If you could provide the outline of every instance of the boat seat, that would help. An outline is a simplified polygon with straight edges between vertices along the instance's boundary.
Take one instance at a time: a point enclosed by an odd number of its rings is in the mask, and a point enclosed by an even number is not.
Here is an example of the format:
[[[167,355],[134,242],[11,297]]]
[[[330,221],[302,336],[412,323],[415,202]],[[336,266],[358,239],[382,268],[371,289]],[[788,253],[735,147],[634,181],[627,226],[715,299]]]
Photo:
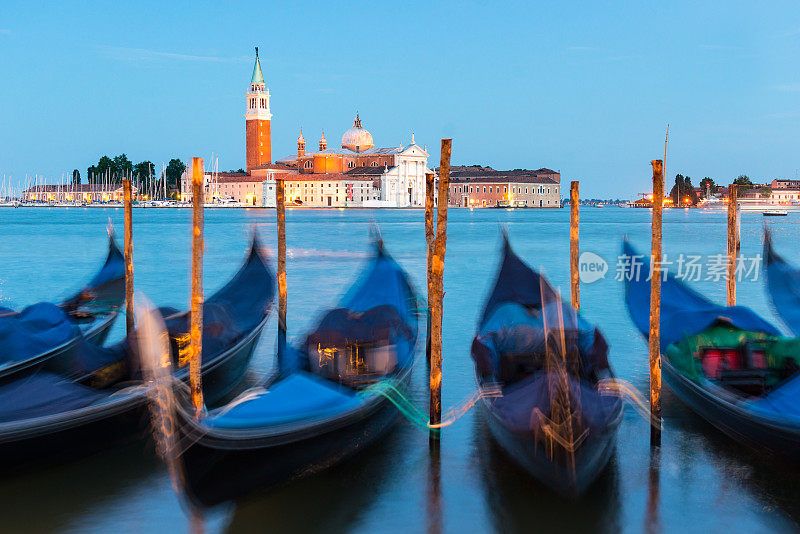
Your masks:
[[[770,371],[767,365],[767,357],[764,349],[749,343],[736,347],[707,347],[700,350],[700,361],[704,374],[724,386],[752,396],[760,396],[766,391],[768,375]]]
[[[210,414],[206,421],[207,425],[214,428],[244,429],[293,423],[305,420],[322,418],[340,414],[358,407],[363,402],[351,390],[325,379],[304,371],[298,371],[276,383],[267,391],[246,397],[240,402],[235,402],[221,410]]]
[[[743,369],[739,370],[724,370],[720,372],[719,383],[725,387],[735,389],[750,396],[759,396],[763,394],[766,389],[766,378],[767,374],[766,370],[761,369]]]

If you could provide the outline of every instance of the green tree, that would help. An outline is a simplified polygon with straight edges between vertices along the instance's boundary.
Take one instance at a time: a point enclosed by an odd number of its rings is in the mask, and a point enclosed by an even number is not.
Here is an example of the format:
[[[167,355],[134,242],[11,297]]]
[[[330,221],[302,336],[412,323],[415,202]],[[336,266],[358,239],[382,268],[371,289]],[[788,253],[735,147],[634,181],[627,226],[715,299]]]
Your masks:
[[[694,206],[699,202],[699,199],[696,192],[694,187],[691,182],[691,178],[687,175],[684,180],[684,189],[683,191],[684,199],[688,197],[691,205]]]
[[[716,194],[718,187],[715,183],[713,179],[709,177],[705,177],[700,181],[700,186],[704,191],[710,191],[711,194]]]
[[[738,186],[737,197],[743,197],[747,192],[753,188],[753,184],[747,175],[740,175],[732,182]]]
[[[182,175],[186,168],[185,164],[180,159],[174,158],[169,161],[166,169],[167,183],[168,188],[173,188],[180,191],[180,180]]]
[[[135,165],[133,173],[134,175],[140,182],[154,175],[155,168],[152,162],[148,161],[144,161]]]
[[[669,195],[672,199],[673,202],[673,206],[679,206],[683,195],[684,194],[685,184],[684,176],[681,174],[677,174],[675,178],[675,183],[670,192]]]
[[[106,175],[112,171],[113,164],[113,160],[104,154],[99,160],[97,165],[95,166],[90,179],[93,183],[101,183],[105,179]]]
[[[130,176],[133,172],[133,165],[124,152],[113,159],[112,170],[112,177],[114,182],[118,182],[122,180],[122,178]]]
[[[78,169],[74,169],[72,173],[72,179],[71,183],[74,185],[80,185],[81,183],[81,178],[80,173]]]
[[[759,195],[763,198],[768,198],[772,195],[772,191],[771,187],[765,186],[764,186],[759,189]]]

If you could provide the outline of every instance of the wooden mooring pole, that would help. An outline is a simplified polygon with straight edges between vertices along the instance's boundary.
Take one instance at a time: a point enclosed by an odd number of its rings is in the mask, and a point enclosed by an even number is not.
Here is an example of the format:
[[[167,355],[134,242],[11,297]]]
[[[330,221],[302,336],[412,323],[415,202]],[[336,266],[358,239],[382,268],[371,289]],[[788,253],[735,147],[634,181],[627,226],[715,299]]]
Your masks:
[[[124,218],[124,244],[123,248],[125,271],[125,289],[126,311],[126,332],[129,336],[134,330],[134,320],[133,273],[132,254],[133,250],[132,239],[132,191],[130,179],[124,179],[123,184]]]
[[[431,263],[431,280],[428,287],[429,291],[428,300],[431,307],[431,349],[429,385],[430,389],[430,423],[435,425],[441,422],[442,350],[442,324],[444,291],[443,286],[443,275],[446,245],[447,212],[449,192],[450,160],[452,143],[452,139],[441,139],[441,157],[439,173],[439,184],[436,232]],[[430,432],[431,447],[438,447],[439,433],[438,429]]]
[[[192,194],[193,214],[192,237],[191,289],[190,316],[190,349],[191,358],[189,362],[190,387],[192,401],[195,408],[195,416],[199,421],[203,408],[203,400],[201,378],[203,315],[203,258],[204,248],[203,235],[204,215],[203,211],[204,203],[204,167],[203,158],[196,157],[192,158]]]
[[[738,219],[738,186],[732,183],[729,187],[729,196],[727,226],[727,252],[728,256],[727,275],[727,306],[736,306],[736,269],[740,243]]]
[[[652,232],[651,265],[652,269],[650,303],[649,348],[650,389],[651,427],[651,446],[658,446],[661,442],[661,365],[660,340],[661,275],[662,249],[662,215],[664,188],[663,164],[661,160],[653,160],[651,164],[653,169]]]
[[[432,173],[426,173],[425,221],[426,255],[426,281],[428,290],[426,328],[427,328],[426,343],[426,361],[430,366],[431,350],[431,303],[430,299],[432,278],[432,263],[434,242],[435,234],[433,224],[433,218],[435,194],[435,175]]]
[[[576,311],[580,311],[580,294],[579,261],[579,181],[572,181],[570,192],[570,273],[571,295],[571,303]]]
[[[278,362],[280,370],[284,361],[286,348],[286,335],[287,327],[286,323],[287,303],[286,255],[285,214],[285,204],[284,183],[283,179],[278,178],[276,181],[276,211],[278,246],[278,267],[277,271],[279,298],[278,309]]]

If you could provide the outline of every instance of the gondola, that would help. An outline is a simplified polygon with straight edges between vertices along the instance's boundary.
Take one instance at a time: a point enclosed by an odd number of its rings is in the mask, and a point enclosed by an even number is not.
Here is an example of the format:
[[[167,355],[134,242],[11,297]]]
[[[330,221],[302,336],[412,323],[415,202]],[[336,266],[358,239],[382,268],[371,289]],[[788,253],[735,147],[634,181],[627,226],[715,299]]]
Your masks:
[[[109,239],[109,250],[104,264],[87,285],[73,296],[60,304],[45,302],[34,304],[18,312],[0,306],[0,383],[7,382],[27,372],[31,372],[43,366],[57,372],[74,357],[82,340],[98,345],[103,344],[124,300],[124,264],[123,257],[111,235]]]
[[[764,256],[767,291],[774,309],[785,324],[795,336],[800,336],[800,272],[781,257],[774,249],[772,245],[771,233],[767,228],[764,238]]]
[[[728,307],[716,305],[667,273],[662,280],[661,298],[660,345],[663,375],[666,383],[679,398],[704,419],[737,441],[752,447],[786,455],[794,459],[800,458],[800,377],[799,371],[800,339],[782,337],[777,328],[745,306]],[[626,303],[633,322],[647,340],[649,334],[649,312],[650,282],[645,275],[636,276],[634,262],[626,264]],[[623,253],[627,258],[642,258],[626,241]],[[645,274],[649,268],[648,261],[642,259],[638,265]]]
[[[144,432],[148,422],[148,386],[143,382],[137,348],[138,332],[109,348],[96,347],[80,337],[73,358],[60,374],[41,370],[0,387],[0,465],[7,469],[34,462],[40,463],[78,456]],[[206,402],[212,406],[232,393],[242,380],[269,313],[275,292],[274,278],[254,240],[245,263],[226,285],[205,301],[203,317],[203,346],[201,370]],[[173,365],[177,363],[189,326],[189,312],[177,313],[171,308],[162,308],[170,340],[170,348]],[[173,375],[178,380],[187,380],[188,368],[182,366]]]
[[[502,397],[484,396],[481,401],[492,437],[511,458],[549,488],[567,497],[577,497],[585,491],[604,469],[613,451],[617,430],[622,418],[623,406],[619,397],[605,394],[600,380],[614,377],[607,359],[608,347],[600,331],[590,324],[567,303],[562,303],[559,295],[540,274],[530,268],[511,249],[508,238],[504,236],[503,259],[494,285],[483,311],[471,349],[478,385],[482,388],[501,387]]]
[[[180,442],[189,444],[180,459],[186,496],[196,505],[206,507],[241,498],[257,490],[270,488],[329,467],[362,450],[387,432],[397,417],[399,411],[376,389],[384,384],[403,389],[411,373],[417,336],[417,322],[414,295],[406,273],[384,250],[379,242],[374,256],[336,308],[327,311],[313,330],[303,337],[298,346],[288,350],[279,363],[277,377],[265,384],[247,391],[226,406],[207,412],[197,421],[184,394],[176,402]]]

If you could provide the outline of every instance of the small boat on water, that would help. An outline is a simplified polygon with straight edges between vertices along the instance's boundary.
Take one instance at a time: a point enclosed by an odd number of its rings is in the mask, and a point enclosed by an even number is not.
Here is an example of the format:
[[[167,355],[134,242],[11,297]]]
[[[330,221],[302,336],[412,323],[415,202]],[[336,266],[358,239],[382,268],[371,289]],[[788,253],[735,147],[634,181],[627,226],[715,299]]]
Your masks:
[[[766,228],[764,238],[764,252],[766,287],[772,305],[776,313],[795,336],[800,336],[800,271],[788,263],[773,249],[771,231]]]
[[[34,371],[43,366],[58,373],[72,360],[83,341],[98,345],[103,344],[124,300],[124,280],[125,274],[123,257],[112,236],[109,239],[109,248],[105,262],[89,283],[72,297],[60,304],[44,302],[34,304],[20,311],[0,307],[0,383],[15,379],[22,374]]]
[[[193,504],[206,507],[240,498],[256,490],[269,488],[327,468],[359,452],[385,434],[396,420],[398,411],[389,399],[379,393],[380,387],[403,388],[410,377],[417,338],[417,322],[415,297],[406,273],[385,251],[379,241],[374,256],[336,308],[327,311],[313,330],[304,336],[297,348],[288,350],[279,362],[279,375],[267,383],[244,392],[229,404],[207,412],[197,421],[188,398],[180,392],[176,404],[180,442],[189,444],[180,458],[185,492]]]
[[[775,209],[767,209],[769,210],[764,210],[762,213],[763,216],[787,216],[788,214],[789,213],[785,210]]]
[[[147,410],[148,386],[143,382],[137,348],[138,337],[135,333],[126,340],[109,348],[95,347],[80,336],[63,375],[42,370],[0,386],[0,465],[8,470],[30,463],[44,463],[81,456],[137,434],[144,434],[149,421]],[[244,265],[226,285],[205,301],[203,313],[203,346],[201,370],[206,403],[218,403],[238,386],[243,378],[269,313],[275,292],[274,278],[254,241]],[[177,367],[181,345],[189,330],[189,312],[177,313],[175,309],[161,308],[169,336],[172,365]],[[187,380],[188,369],[184,366],[173,373],[176,380]]]
[[[482,401],[492,436],[510,457],[545,485],[566,496],[575,497],[583,493],[604,469],[613,451],[618,427],[622,419],[623,407],[619,397],[603,394],[600,380],[613,377],[607,358],[608,347],[601,333],[566,303],[541,275],[533,270],[514,254],[506,237],[504,244],[502,261],[494,287],[485,306],[472,346],[472,353],[479,388],[502,387],[502,397],[484,397]]]
[[[716,305],[675,278],[670,276],[662,280],[660,338],[663,374],[667,385],[684,402],[704,419],[740,443],[782,454],[794,460],[800,457],[800,339],[783,337],[775,327],[748,308],[741,306],[728,307]],[[626,303],[632,320],[645,338],[649,337],[649,315],[650,281],[644,276],[637,277],[630,266],[626,274]],[[640,257],[626,241],[623,253],[629,257]],[[640,272],[647,272],[648,266],[645,261]]]

